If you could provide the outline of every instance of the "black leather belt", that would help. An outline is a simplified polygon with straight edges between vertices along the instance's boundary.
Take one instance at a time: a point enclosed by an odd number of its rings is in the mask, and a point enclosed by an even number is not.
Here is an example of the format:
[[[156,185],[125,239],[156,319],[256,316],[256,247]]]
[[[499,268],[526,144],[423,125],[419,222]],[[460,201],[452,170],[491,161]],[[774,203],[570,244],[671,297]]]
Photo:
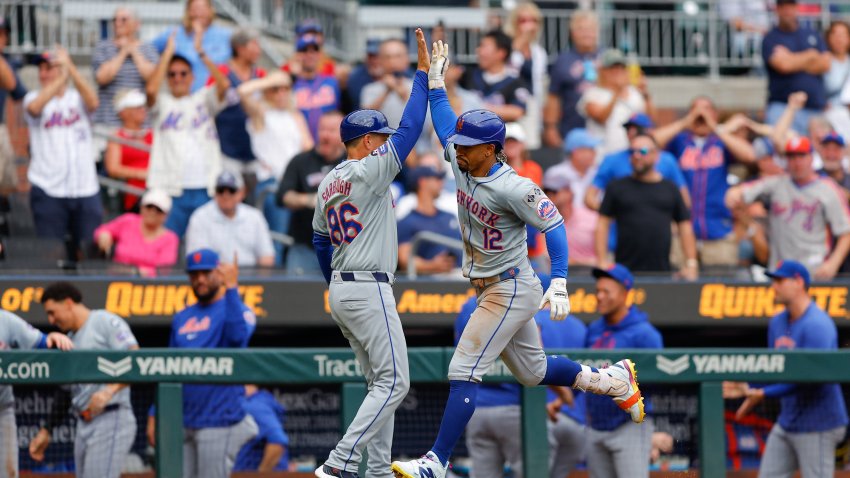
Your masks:
[[[372,272],[371,274],[375,281],[385,283],[390,283],[390,279],[387,273],[381,272]],[[351,272],[339,272],[340,279],[343,281],[356,281],[355,273]]]

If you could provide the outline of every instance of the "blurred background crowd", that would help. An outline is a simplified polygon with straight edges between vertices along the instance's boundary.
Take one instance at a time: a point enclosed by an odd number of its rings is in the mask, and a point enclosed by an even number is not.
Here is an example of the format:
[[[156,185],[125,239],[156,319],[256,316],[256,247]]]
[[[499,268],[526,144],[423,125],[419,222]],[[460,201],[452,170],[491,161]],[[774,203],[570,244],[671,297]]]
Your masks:
[[[484,28],[453,28],[447,19],[424,17],[430,40],[448,40],[455,56],[446,81],[451,104],[457,113],[477,108],[491,109],[507,123],[506,155],[510,166],[539,185],[552,198],[567,222],[571,266],[586,268],[620,262],[635,271],[693,280],[703,274],[757,279],[783,259],[801,260],[818,281],[850,271],[850,159],[846,156],[850,134],[850,26],[840,19],[843,6],[820,2],[719,0],[710,2],[539,2],[504,0],[497,5],[462,5],[483,15]],[[286,1],[261,2],[266,10],[246,16],[229,2],[189,0],[182,2],[131,2],[129,7],[105,2],[90,57],[70,54],[80,41],[39,49],[26,43],[38,30],[45,6],[36,1],[10,6],[0,24],[0,48],[7,50],[0,72],[5,124],[0,128],[1,262],[8,268],[62,267],[75,269],[104,268],[152,277],[178,265],[184,251],[207,247],[246,266],[298,275],[319,273],[310,238],[316,188],[326,173],[345,158],[338,127],[344,114],[358,108],[378,109],[397,125],[412,86],[412,27],[372,28],[364,35],[345,35],[325,17],[289,19]],[[454,185],[429,119],[416,148],[393,186],[400,241],[399,268],[413,276],[458,277],[461,250]],[[690,62],[708,75],[711,94],[691,94],[677,109],[662,88],[664,76],[686,73]],[[651,38],[662,30],[664,18],[673,18],[686,39],[680,66],[664,66],[662,59],[677,54]],[[767,86],[757,107],[729,105],[736,84],[756,79]],[[707,13],[722,25],[724,41],[703,38],[701,27],[685,23]],[[529,256],[543,269],[548,263],[543,237],[529,230]],[[363,1],[361,17],[386,2]],[[269,24],[288,29],[280,39],[267,34]],[[556,23],[541,11],[561,13]]]

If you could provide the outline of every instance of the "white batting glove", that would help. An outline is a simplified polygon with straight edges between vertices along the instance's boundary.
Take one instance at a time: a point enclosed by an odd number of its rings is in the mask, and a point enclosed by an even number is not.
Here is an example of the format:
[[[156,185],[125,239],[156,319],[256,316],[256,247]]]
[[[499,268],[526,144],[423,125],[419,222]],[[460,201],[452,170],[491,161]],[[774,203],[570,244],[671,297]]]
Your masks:
[[[571,310],[569,298],[566,286],[566,278],[552,278],[548,289],[541,300],[539,308],[542,310],[548,302],[550,306],[550,317],[552,320],[561,321],[565,319]]]
[[[448,44],[440,40],[433,43],[432,50],[432,54],[430,68],[428,73],[429,85],[429,89],[445,89],[445,75],[450,63],[448,56],[449,50]]]

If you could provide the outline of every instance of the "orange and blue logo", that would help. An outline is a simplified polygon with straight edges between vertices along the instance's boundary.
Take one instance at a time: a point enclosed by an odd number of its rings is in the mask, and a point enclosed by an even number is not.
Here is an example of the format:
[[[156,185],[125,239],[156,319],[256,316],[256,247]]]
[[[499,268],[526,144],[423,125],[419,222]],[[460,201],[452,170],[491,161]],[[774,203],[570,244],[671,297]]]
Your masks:
[[[542,219],[552,219],[557,213],[557,209],[555,205],[551,201],[547,199],[543,199],[538,203],[537,208],[537,212],[538,216]]]

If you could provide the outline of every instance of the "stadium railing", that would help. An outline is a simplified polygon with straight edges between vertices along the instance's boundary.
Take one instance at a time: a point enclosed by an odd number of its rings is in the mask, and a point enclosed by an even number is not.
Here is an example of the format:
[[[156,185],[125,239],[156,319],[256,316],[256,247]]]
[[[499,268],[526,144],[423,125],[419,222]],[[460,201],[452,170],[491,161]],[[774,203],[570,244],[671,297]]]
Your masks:
[[[231,349],[209,350],[143,349],[131,352],[105,351],[8,351],[0,352],[0,384],[23,385],[54,385],[74,383],[104,383],[155,384],[157,410],[156,477],[179,477],[182,470],[182,383],[259,384],[341,384],[341,430],[353,418],[366,391],[353,353],[346,349]],[[548,351],[565,353],[575,360],[597,366],[627,357],[636,361],[641,385],[670,386],[695,383],[698,387],[699,415],[699,471],[702,478],[726,477],[726,460],[722,380],[771,383],[779,381],[807,383],[830,382],[850,382],[850,368],[834,366],[850,360],[850,351],[782,351],[763,349],[712,349],[611,350],[600,351],[582,350]],[[525,476],[547,476],[548,450],[546,432],[545,387],[523,388],[522,429]],[[409,351],[411,382],[427,383],[446,382],[445,375],[453,348],[416,348]],[[512,381],[510,375],[487,376],[486,381]]]

